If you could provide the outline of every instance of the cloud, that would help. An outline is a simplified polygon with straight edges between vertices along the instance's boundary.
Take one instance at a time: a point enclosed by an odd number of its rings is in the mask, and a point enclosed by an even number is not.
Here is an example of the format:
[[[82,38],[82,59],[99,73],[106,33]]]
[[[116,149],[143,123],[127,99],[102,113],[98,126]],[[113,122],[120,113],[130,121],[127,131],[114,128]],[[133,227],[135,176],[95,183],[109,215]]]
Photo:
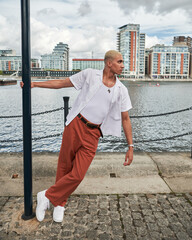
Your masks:
[[[148,48],[149,48],[157,44],[165,44],[165,41],[161,39],[156,36],[150,36],[146,35],[145,42],[145,47]]]
[[[93,29],[92,25],[88,25],[82,29],[80,28],[76,28],[70,29],[66,27],[61,29],[57,27],[52,27],[48,26],[40,21],[38,21],[32,17],[31,22],[31,30],[32,34],[31,35],[32,39],[31,43],[32,47],[32,56],[39,56],[46,53],[51,53],[55,45],[59,42],[63,42],[68,44],[70,49],[70,54],[71,58],[84,57],[91,58],[91,52],[94,51],[94,57],[102,58],[105,52],[109,49],[116,49],[116,29],[112,27],[105,27],[97,26]]]
[[[182,9],[188,12],[189,11],[191,11],[192,5],[192,1],[190,0],[185,0],[179,1],[181,0],[176,0],[172,1],[162,0],[159,2],[156,0],[156,3],[158,3],[158,5],[157,9],[159,13],[166,13],[171,12],[178,9]]]
[[[177,9],[182,9],[188,12],[189,11],[191,11],[192,5],[192,1],[190,0],[181,0],[183,1],[179,0],[170,1],[164,0],[158,1],[160,0],[129,0],[131,1],[123,0],[110,0],[113,1],[118,2],[119,6],[125,13],[129,13],[133,11],[137,11],[137,9],[141,7],[145,9],[146,12],[157,12],[161,14],[164,14],[173,11]]]
[[[37,12],[37,15],[44,16],[45,15],[49,15],[50,18],[50,15],[54,15],[58,12],[54,11],[56,10],[52,8],[45,8]]]
[[[33,0],[31,3],[31,46],[32,52],[31,56],[40,58],[40,54],[51,53],[55,45],[59,42],[63,42],[68,44],[70,49],[70,58],[86,58],[91,57],[92,50],[95,58],[102,58],[105,52],[110,49],[116,49],[116,34],[120,26],[131,23],[140,24],[140,32],[146,33],[146,47],[150,47],[158,43],[162,43],[166,45],[172,44],[173,36],[179,35],[192,36],[192,28],[190,12],[188,9],[192,9],[192,1],[184,0],[182,2],[177,0],[167,2],[164,0],[133,0],[128,1],[126,0],[72,0]],[[7,48],[15,49],[18,55],[21,54],[21,27],[20,4],[20,0],[0,0],[0,49]]]
[[[79,8],[78,11],[79,15],[80,13],[80,16],[84,16],[90,13],[91,11],[91,7],[88,1],[85,1],[81,3]]]
[[[13,23],[13,19],[10,19],[5,17],[1,15],[0,16],[0,48],[3,49],[14,49],[18,52],[19,51],[20,53],[21,43],[20,39],[21,33],[21,28],[19,24],[15,22],[16,23]]]
[[[164,14],[166,15],[157,14],[151,13],[153,12],[146,13],[144,9],[143,8],[139,8],[136,12],[132,12],[128,15],[129,19],[129,22],[137,24],[140,24],[140,32],[144,33],[150,37],[156,37],[160,39],[160,43],[164,43],[166,45],[171,45],[172,43],[173,37],[179,35],[187,35],[191,36],[192,32],[191,31],[191,23],[190,25],[188,16],[184,10],[180,10],[178,9],[171,12]],[[152,38],[155,42],[156,44],[156,39]]]

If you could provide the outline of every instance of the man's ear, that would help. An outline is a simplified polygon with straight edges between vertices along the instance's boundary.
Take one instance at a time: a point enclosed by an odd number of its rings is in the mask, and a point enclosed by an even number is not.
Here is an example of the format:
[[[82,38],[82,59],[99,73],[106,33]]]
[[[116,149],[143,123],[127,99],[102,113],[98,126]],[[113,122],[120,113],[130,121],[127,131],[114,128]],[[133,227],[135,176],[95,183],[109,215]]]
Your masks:
[[[107,61],[107,66],[110,67],[112,66],[112,61],[113,60],[109,59]]]

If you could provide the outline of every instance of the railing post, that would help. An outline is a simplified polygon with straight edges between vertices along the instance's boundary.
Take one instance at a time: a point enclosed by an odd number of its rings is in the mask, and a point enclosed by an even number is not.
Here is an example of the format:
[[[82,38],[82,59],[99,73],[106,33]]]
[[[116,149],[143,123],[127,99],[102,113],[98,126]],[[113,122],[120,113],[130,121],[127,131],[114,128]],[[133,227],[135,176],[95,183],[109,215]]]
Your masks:
[[[190,156],[192,160],[192,132],[189,132],[190,138],[191,151],[191,156]]]
[[[31,118],[31,64],[30,41],[30,0],[21,0],[21,8],[22,42],[22,81],[24,82],[23,91],[23,152],[24,174],[24,213],[22,216],[22,220],[28,220],[34,217],[35,215],[33,212],[33,207],[32,184],[32,150],[31,125],[32,127]]]
[[[190,156],[192,159],[192,132],[189,132],[190,138],[191,151],[191,156]]]
[[[192,145],[191,147],[191,159],[192,157]]]
[[[67,117],[69,110],[69,97],[65,96],[67,97],[63,97],[64,103],[64,128],[65,126],[65,122],[66,124]]]

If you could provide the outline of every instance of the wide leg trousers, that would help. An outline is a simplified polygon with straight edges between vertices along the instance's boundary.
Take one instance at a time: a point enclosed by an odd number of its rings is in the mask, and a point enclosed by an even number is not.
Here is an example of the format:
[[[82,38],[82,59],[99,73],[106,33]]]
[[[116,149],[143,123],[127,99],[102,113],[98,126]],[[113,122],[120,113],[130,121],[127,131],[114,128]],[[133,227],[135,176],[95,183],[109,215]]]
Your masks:
[[[71,194],[78,186],[83,179],[95,155],[97,149],[100,132],[97,128],[93,129],[89,128],[77,116],[69,125],[65,127],[63,135],[61,148],[60,150],[57,169],[56,180],[55,184],[49,188],[46,192],[46,196],[51,202],[55,206],[64,206],[66,203],[68,198]]]

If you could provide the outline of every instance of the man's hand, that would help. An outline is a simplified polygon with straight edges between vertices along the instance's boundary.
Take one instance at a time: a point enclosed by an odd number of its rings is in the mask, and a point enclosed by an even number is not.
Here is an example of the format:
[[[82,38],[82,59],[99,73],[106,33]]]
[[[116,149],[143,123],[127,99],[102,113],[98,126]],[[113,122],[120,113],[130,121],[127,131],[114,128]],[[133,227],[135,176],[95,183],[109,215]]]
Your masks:
[[[133,148],[131,147],[127,152],[125,157],[125,161],[123,165],[126,166],[130,165],[132,163],[133,159]]]
[[[20,87],[23,88],[24,84],[22,80],[20,83]],[[31,88],[35,87],[34,86],[34,82],[31,82]]]
[[[20,87],[23,88],[24,84],[21,80],[20,85]]]
[[[125,157],[125,161],[123,165],[126,166],[130,165],[132,163],[133,159],[133,148],[132,131],[131,122],[129,116],[128,111],[120,113],[122,114],[122,120],[123,128],[126,138],[128,145],[130,145]]]

